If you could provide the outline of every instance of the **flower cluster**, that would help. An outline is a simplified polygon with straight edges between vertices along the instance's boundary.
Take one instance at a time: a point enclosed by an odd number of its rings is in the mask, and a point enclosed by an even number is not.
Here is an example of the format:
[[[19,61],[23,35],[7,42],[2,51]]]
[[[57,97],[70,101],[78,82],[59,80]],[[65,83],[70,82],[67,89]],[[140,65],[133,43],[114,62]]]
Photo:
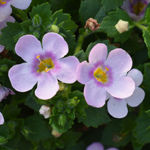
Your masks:
[[[88,150],[104,150],[104,148],[102,144],[98,142],[95,142],[91,144],[85,149]],[[106,149],[107,150],[119,150],[116,148],[112,148],[114,147]]]

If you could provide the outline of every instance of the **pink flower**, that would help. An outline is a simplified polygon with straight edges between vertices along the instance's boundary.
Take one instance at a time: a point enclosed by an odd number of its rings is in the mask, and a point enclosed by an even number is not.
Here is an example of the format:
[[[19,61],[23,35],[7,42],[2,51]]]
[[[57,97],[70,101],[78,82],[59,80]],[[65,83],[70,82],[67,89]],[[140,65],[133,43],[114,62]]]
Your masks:
[[[85,149],[88,150],[104,150],[104,148],[102,144],[98,142],[95,142],[91,144]],[[107,148],[109,149],[105,149],[108,150],[119,150],[115,148]]]
[[[0,22],[4,21],[12,12],[12,10],[11,5],[19,9],[27,9],[29,6],[31,2],[31,0],[0,0]]]
[[[15,19],[13,17],[9,16],[7,19],[1,22],[0,23],[0,30],[6,26],[8,25],[5,23],[9,22],[15,22]],[[4,50],[4,46],[2,45],[0,45],[0,52],[2,52]],[[0,33],[1,35],[1,30]]]
[[[68,46],[66,42],[63,38],[63,37],[56,33],[48,33],[44,35],[42,42],[43,43],[42,48],[40,41],[39,41],[32,35],[26,35],[21,37],[16,44],[15,48],[16,54],[20,56],[26,62],[18,65],[13,66],[9,71],[9,77],[12,85],[17,91],[21,92],[25,92],[31,90],[37,82],[37,87],[35,91],[35,95],[39,98],[44,100],[52,98],[57,92],[59,90],[59,86],[58,81],[59,80],[65,83],[72,83],[76,81],[76,70],[79,63],[78,59],[76,57],[72,56],[67,57],[63,58],[62,57],[68,53]]]
[[[0,125],[4,124],[4,118],[1,112],[0,113]]]
[[[79,65],[77,69],[77,78],[80,83],[85,84],[84,90],[84,94],[86,102],[90,105],[94,107],[101,107],[105,104],[106,98],[106,94],[107,92],[111,95],[115,97],[124,98],[131,96],[135,88],[135,84],[133,80],[129,77],[123,77],[119,75],[125,73],[131,69],[132,65],[132,60],[128,53],[125,51],[119,48],[112,50],[107,57],[107,47],[105,44],[101,44],[99,43],[93,47],[89,55],[89,64],[85,61],[80,64]]]
[[[123,2],[123,4],[122,9],[126,11],[132,19],[137,21],[141,20],[144,16],[144,15],[146,8],[146,7],[150,1],[150,0],[127,0]]]
[[[134,80],[135,84],[135,89],[133,93],[130,97],[123,99],[119,99],[111,96],[108,101],[107,106],[109,114],[116,118],[122,118],[126,116],[128,112],[127,105],[127,104],[132,107],[136,107],[144,100],[145,94],[144,90],[139,87],[138,86],[142,83],[143,79],[143,75],[142,74],[139,70],[135,69],[132,69],[127,75],[127,76],[132,78]]]

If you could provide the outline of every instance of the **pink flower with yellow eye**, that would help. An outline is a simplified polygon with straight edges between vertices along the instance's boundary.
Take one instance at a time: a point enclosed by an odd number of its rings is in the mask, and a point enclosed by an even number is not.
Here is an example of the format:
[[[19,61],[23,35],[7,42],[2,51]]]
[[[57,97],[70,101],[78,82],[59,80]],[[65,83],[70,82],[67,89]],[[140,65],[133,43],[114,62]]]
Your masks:
[[[86,102],[90,105],[94,107],[101,107],[105,104],[106,98],[106,94],[107,92],[114,97],[123,98],[129,97],[133,92],[135,88],[135,84],[131,77],[126,77],[120,75],[126,73],[131,69],[132,65],[132,60],[130,56],[127,52],[120,48],[117,48],[111,51],[107,58],[107,47],[105,44],[101,44],[99,43],[94,46],[90,52],[89,57],[89,64],[85,61],[79,64],[78,68],[77,69],[77,78],[80,83],[85,84],[84,90],[84,94]]]
[[[144,16],[146,8],[148,4],[149,2],[150,4],[150,0],[128,0],[124,1],[122,6],[121,8],[126,11],[133,20],[137,21],[141,20]]]
[[[11,5],[19,9],[22,9],[23,10],[28,8],[31,2],[31,0],[0,0],[0,22],[4,21],[12,12],[12,10]]]
[[[44,100],[52,98],[57,92],[59,90],[59,86],[58,81],[59,80],[65,83],[72,83],[76,81],[76,70],[79,63],[78,59],[77,58],[73,56],[69,56],[64,58],[61,57],[65,56],[68,52],[68,46],[66,42],[63,37],[56,33],[51,32],[44,35],[42,42],[42,47],[40,42],[37,38],[32,35],[26,35],[21,37],[16,44],[15,48],[16,54],[22,58],[22,59],[27,62],[17,65],[13,66],[9,71],[9,78],[14,89],[15,89],[20,92],[25,92],[31,90],[37,82],[37,87],[35,91],[35,95],[39,98]]]

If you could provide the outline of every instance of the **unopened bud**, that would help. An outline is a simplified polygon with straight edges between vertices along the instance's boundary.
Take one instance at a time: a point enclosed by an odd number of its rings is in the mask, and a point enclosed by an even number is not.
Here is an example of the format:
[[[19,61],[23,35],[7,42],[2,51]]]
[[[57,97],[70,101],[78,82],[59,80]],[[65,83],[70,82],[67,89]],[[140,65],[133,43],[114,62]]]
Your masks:
[[[42,105],[39,111],[40,114],[44,116],[45,119],[49,118],[51,114],[51,111],[49,106],[43,105]]]
[[[59,91],[63,91],[65,88],[65,84],[60,82],[59,83]]]
[[[7,139],[5,137],[1,136],[0,137],[0,145],[5,145],[3,144],[7,143]]]
[[[67,118],[65,114],[61,114],[59,118],[58,124],[62,126],[64,126],[66,124]]]
[[[116,30],[120,33],[122,33],[126,31],[128,31],[128,27],[129,23],[128,21],[119,20],[117,24],[115,26]]]
[[[54,25],[52,25],[51,28],[52,31],[56,33],[59,33],[59,30],[58,26]]]
[[[9,71],[8,70],[8,66],[5,64],[4,64],[0,66],[0,71],[5,72]]]
[[[62,133],[58,133],[55,129],[52,129],[52,133],[51,134],[55,137],[57,138],[61,136]]]
[[[75,97],[73,98],[68,101],[68,105],[71,107],[74,107],[81,101],[77,99],[79,98]]]
[[[34,16],[32,20],[33,26],[35,26],[36,27],[41,25],[41,21],[42,21],[41,17],[37,14],[35,15]]]
[[[93,19],[94,18],[89,18],[86,22],[86,24],[84,28],[88,27],[90,29],[93,31],[97,30],[99,28],[100,24],[98,24],[97,20]]]

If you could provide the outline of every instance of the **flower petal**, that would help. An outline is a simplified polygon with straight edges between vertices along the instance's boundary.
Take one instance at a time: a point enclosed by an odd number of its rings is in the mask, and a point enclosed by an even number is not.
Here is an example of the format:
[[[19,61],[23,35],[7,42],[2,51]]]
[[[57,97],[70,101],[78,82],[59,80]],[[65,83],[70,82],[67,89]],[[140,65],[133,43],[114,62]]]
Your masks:
[[[4,50],[4,46],[2,45],[0,45],[0,53]]]
[[[126,116],[128,112],[126,101],[123,99],[117,99],[113,97],[112,97],[108,100],[107,107],[109,114],[115,118],[122,118]]]
[[[104,150],[104,148],[102,144],[98,142],[95,142],[91,144],[85,149],[88,150]]]
[[[138,70],[137,69],[133,69],[130,71],[129,72],[127,75],[127,76],[132,78],[134,81],[135,82],[135,86],[139,86],[142,82],[143,81],[143,77],[142,73]]]
[[[32,0],[11,0],[11,5],[12,5],[17,8],[20,9],[22,9],[23,10],[28,8],[29,7]]]
[[[3,87],[4,86],[0,86],[0,102],[5,98],[6,92]]]
[[[68,45],[64,39],[63,37],[56,33],[51,33],[53,32],[45,34],[42,41],[43,45],[43,49],[46,51],[51,52],[55,55],[56,58],[60,58],[64,56],[68,53]]]
[[[88,63],[85,61],[81,63],[80,63],[77,68],[77,78],[79,82],[83,84],[88,84],[86,83],[90,82],[91,78],[90,76],[90,72],[92,69],[92,65]]]
[[[32,62],[35,58],[35,57],[43,52],[42,50],[40,41],[34,36],[32,35],[24,35],[26,36],[22,36],[18,41],[16,44],[15,48],[17,55],[18,55],[23,59],[28,62]]]
[[[132,107],[136,107],[144,100],[145,94],[144,90],[138,87],[136,87],[132,95],[129,97],[125,99],[128,105]]]
[[[101,107],[105,104],[106,98],[106,91],[104,87],[98,86],[95,82],[95,80],[91,80],[90,82],[85,85],[84,89],[84,93],[85,99],[88,105],[99,108],[100,107]]]
[[[116,148],[107,148],[109,149],[105,149],[108,150],[120,150]]]
[[[0,125],[4,124],[4,118],[1,112],[0,113]]]
[[[5,3],[7,4],[1,5],[0,6],[0,22],[5,21],[3,20],[7,19],[8,16],[12,13],[12,9],[10,5],[10,2]]]
[[[23,64],[15,65],[11,68],[10,69],[8,73],[9,77],[9,78],[14,89],[20,92],[25,92],[31,90],[33,88],[37,81],[37,79],[33,73],[31,71],[31,65],[27,63],[21,63]]]
[[[38,80],[37,89],[35,91],[35,95],[39,98],[45,100],[52,98],[57,92],[59,89],[59,87],[57,79],[50,74],[49,74],[45,72],[44,71],[42,75]]]
[[[107,55],[107,46],[105,44],[99,43],[95,45],[92,49],[89,54],[89,63],[92,63],[93,64],[99,61],[103,62],[101,63],[105,62]]]
[[[78,59],[77,58],[73,56],[68,56],[70,57],[63,58],[59,60],[60,65],[60,69],[58,69],[56,76],[57,79],[65,83],[74,83],[77,79],[76,73],[77,67],[79,63]]]
[[[132,95],[134,91],[135,87],[135,84],[133,80],[131,79],[133,78],[127,77],[121,77],[117,76],[119,77],[114,78],[113,84],[109,86],[106,87],[107,93],[108,91],[110,95],[111,94],[113,97],[120,98],[126,98]]]
[[[122,49],[118,48],[113,50],[109,53],[109,54],[107,59],[105,63],[105,65],[110,67],[112,70],[114,75],[119,75],[124,73],[130,70],[132,66],[132,60],[129,54],[125,51]]]

